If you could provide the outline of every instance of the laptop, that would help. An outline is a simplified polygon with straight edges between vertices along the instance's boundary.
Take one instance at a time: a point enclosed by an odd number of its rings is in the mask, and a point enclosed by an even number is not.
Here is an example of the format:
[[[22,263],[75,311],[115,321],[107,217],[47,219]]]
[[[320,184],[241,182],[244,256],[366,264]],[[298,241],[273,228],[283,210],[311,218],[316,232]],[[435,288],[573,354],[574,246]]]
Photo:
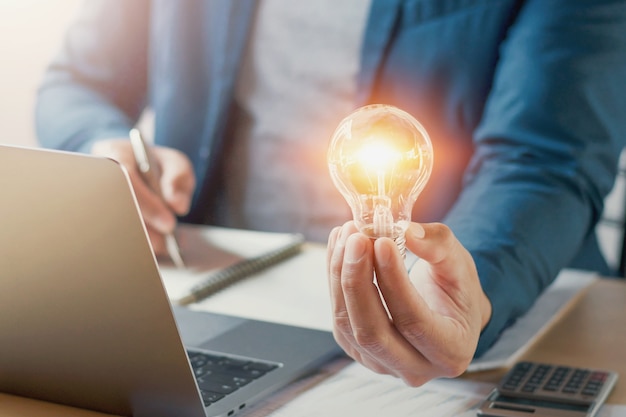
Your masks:
[[[184,417],[230,416],[318,367],[342,352],[329,332],[194,311],[170,305],[126,171],[113,160],[75,153],[0,145],[0,310],[0,392],[33,398],[121,416],[150,417],[170,416]]]

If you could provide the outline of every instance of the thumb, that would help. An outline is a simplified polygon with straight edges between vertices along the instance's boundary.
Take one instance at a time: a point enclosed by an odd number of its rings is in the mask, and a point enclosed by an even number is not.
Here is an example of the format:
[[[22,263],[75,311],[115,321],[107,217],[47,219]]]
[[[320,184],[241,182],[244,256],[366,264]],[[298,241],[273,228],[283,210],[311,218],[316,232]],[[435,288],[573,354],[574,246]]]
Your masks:
[[[491,303],[482,289],[474,259],[470,253],[455,236],[450,228],[440,223],[419,224],[414,223],[407,229],[406,238],[406,244],[407,248],[426,263],[421,265],[442,290],[451,298],[462,313],[459,317],[474,317],[473,323],[480,329],[484,328],[492,314]],[[410,277],[413,282],[420,279],[420,273],[425,271],[413,268]]]
[[[451,278],[461,276],[467,272],[467,268],[475,269],[471,256],[454,235],[451,229],[442,223],[411,223],[406,233],[406,247],[417,256],[428,263],[430,267],[438,276]]]

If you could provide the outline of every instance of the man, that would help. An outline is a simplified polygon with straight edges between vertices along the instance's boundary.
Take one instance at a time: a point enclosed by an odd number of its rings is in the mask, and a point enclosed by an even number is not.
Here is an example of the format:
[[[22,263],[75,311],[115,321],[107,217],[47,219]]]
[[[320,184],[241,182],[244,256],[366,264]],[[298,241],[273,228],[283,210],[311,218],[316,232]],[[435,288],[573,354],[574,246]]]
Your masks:
[[[423,124],[433,140],[435,163],[431,180],[416,204],[413,224],[407,235],[407,247],[422,259],[408,277],[392,244],[386,238],[371,242],[355,232],[351,222],[332,232],[329,241],[329,278],[337,338],[347,352],[373,370],[394,374],[416,386],[433,377],[459,375],[473,356],[482,354],[506,327],[529,308],[535,299],[565,265],[609,272],[595,241],[594,228],[614,179],[626,121],[626,5],[620,1],[510,0],[396,0],[295,2],[288,0],[183,2],[136,0],[90,0],[69,32],[64,47],[47,72],[39,94],[37,125],[42,145],[112,156],[128,168],[156,252],[163,251],[162,235],[174,229],[176,212],[182,220],[279,231],[297,229],[316,241],[350,216],[325,172],[324,152],[334,126],[352,109],[366,103],[389,103],[408,111]],[[161,164],[164,203],[140,182],[126,137],[147,105],[155,114],[155,153]],[[374,268],[391,320],[372,282]]]

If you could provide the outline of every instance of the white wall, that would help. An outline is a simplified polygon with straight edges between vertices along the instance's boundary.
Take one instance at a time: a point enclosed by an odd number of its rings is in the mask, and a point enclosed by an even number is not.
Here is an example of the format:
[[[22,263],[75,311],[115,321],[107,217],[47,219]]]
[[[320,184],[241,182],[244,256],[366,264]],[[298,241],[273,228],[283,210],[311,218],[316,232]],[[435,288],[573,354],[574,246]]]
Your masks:
[[[65,29],[76,11],[80,0],[0,0],[0,55],[1,59],[0,70],[0,143],[36,146],[36,141],[33,123],[33,108],[37,86],[45,66],[58,47]]]

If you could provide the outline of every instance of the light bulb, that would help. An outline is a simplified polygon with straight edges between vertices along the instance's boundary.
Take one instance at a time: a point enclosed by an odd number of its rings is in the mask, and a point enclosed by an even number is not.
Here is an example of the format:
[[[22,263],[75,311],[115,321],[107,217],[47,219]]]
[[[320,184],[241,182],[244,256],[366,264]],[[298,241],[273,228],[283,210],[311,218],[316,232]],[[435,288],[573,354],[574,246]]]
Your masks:
[[[333,134],[327,154],[329,169],[332,180],[351,208],[356,227],[363,233],[372,238],[389,237],[395,241],[402,255],[405,256],[405,233],[411,221],[411,213],[418,196],[425,186],[431,174],[433,161],[433,151],[431,141],[424,127],[412,116],[406,112],[390,105],[375,104],[359,108],[342,120]]]

